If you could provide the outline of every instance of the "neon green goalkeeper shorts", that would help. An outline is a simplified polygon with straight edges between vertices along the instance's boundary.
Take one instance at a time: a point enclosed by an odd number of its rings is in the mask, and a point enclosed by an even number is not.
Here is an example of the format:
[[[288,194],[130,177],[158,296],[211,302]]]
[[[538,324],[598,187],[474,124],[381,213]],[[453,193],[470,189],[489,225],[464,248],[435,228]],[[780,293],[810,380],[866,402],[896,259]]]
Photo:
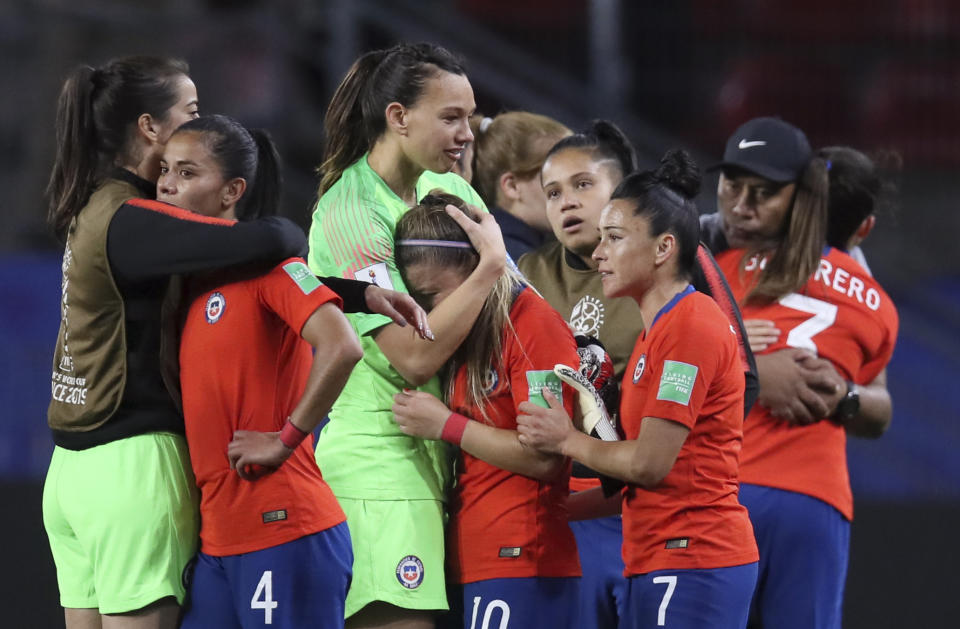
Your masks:
[[[348,618],[373,601],[383,601],[402,608],[421,610],[448,610],[444,573],[444,528],[443,502],[436,500],[370,500],[337,498],[346,515],[354,552],[353,578],[345,604],[345,614]]]
[[[185,593],[183,570],[196,551],[199,521],[198,492],[192,471],[184,436],[167,433],[151,433],[123,439],[80,451],[55,448],[46,479],[43,496],[43,517],[56,567],[62,607],[68,608],[98,608],[101,614],[118,614],[137,610],[166,597],[174,597],[181,604]]]

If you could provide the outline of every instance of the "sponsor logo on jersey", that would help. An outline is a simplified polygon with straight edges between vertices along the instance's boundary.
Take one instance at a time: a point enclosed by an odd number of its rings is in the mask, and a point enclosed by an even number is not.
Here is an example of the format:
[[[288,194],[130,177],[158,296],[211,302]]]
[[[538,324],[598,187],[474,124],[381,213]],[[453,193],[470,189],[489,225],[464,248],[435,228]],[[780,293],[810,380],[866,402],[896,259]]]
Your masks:
[[[588,295],[581,298],[574,306],[571,312],[570,321],[571,325],[582,335],[598,337],[600,328],[603,324],[605,315],[605,309],[603,303],[598,299]]]
[[[689,544],[689,538],[677,538],[668,540],[665,545],[665,549],[683,549],[688,548]]]
[[[646,355],[642,354],[637,361],[633,374],[632,382],[636,385],[644,372],[645,368],[646,359]]]
[[[355,280],[371,283],[386,289],[394,289],[386,263],[381,262],[360,269],[354,273]]]
[[[499,558],[516,558],[520,557],[521,553],[521,547],[501,547],[499,550]]]
[[[322,285],[320,281],[313,274],[303,262],[296,261],[283,265],[283,269],[288,275],[297,285],[306,296],[314,290]]]
[[[698,366],[678,361],[665,360],[656,399],[675,402],[684,405],[688,405],[691,397],[694,384],[698,371]]]
[[[416,556],[412,555],[408,555],[401,560],[396,569],[396,576],[401,585],[408,589],[414,589],[420,586],[424,577],[424,569],[421,560]]]
[[[287,519],[287,512],[284,508],[279,510],[275,510],[262,513],[262,519],[263,523],[270,523],[274,522],[283,521]]]
[[[225,299],[221,292],[214,292],[208,299],[206,303],[205,312],[206,320],[209,324],[213,324],[219,321],[222,316],[225,309]]]

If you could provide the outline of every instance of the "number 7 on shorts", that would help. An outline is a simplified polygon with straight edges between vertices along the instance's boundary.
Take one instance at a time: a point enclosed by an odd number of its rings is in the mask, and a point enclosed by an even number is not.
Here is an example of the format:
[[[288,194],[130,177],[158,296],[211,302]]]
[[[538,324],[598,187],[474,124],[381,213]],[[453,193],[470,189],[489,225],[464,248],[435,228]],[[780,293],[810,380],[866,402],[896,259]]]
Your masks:
[[[677,576],[659,576],[653,578],[652,581],[655,584],[667,583],[667,587],[658,610],[657,626],[665,626],[665,619],[666,611],[675,589],[677,582]]]

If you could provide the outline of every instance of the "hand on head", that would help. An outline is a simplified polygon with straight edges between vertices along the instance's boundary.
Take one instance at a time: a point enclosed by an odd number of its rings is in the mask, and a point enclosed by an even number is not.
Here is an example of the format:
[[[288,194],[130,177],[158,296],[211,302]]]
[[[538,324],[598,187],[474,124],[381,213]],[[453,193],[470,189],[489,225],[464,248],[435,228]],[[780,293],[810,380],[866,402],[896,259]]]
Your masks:
[[[479,223],[475,221],[454,205],[447,205],[445,210],[466,233],[471,243],[480,256],[480,265],[491,271],[495,271],[498,275],[505,270],[507,254],[500,228],[493,216],[472,206],[467,206],[480,218]]]

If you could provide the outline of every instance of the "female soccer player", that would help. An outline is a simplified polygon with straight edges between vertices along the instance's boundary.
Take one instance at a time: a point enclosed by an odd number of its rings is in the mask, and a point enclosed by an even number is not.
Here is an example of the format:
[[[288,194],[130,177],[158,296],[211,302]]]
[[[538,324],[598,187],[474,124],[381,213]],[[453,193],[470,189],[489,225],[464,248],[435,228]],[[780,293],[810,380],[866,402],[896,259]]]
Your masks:
[[[57,570],[67,628],[124,622],[129,626],[174,627],[184,593],[181,572],[195,549],[197,525],[194,481],[189,467],[174,379],[161,377],[161,347],[169,347],[169,338],[161,334],[161,304],[171,275],[281,259],[304,250],[303,233],[291,222],[274,217],[228,226],[212,224],[188,212],[153,201],[163,147],[177,126],[197,116],[197,93],[184,62],[163,58],[126,56],[96,68],[81,66],[65,81],[58,106],[56,158],[48,187],[50,224],[65,237],[60,331],[55,351],[48,418],[56,445],[44,489],[44,520]],[[374,306],[389,312],[395,303],[408,314],[417,312],[409,298],[364,287],[347,296],[349,283],[337,287],[355,307]]]
[[[712,299],[695,291],[689,283],[695,264],[698,241],[697,211],[691,200],[699,187],[699,174],[684,152],[670,151],[657,170],[628,175],[615,190],[600,219],[601,241],[594,254],[607,297],[629,297],[637,301],[647,326],[637,342],[622,384],[620,418],[627,439],[620,442],[597,441],[573,429],[560,404],[545,391],[550,410],[524,404],[518,419],[521,444],[569,456],[600,472],[628,482],[623,495],[624,543],[623,552],[628,578],[626,609],[619,626],[719,627],[744,628],[757,572],[757,551],[746,510],[737,501],[737,470],[742,431],[744,377],[735,335],[727,318]]]
[[[462,609],[464,627],[577,627],[579,567],[575,540],[567,522],[566,502],[570,464],[564,457],[523,447],[516,438],[517,405],[533,396],[538,398],[544,377],[552,378],[555,364],[578,365],[576,346],[569,328],[556,311],[520,281],[519,276],[507,270],[491,292],[472,330],[444,370],[447,393],[443,401],[428,392],[405,390],[394,396],[394,417],[403,433],[431,440],[442,439],[460,447],[456,487],[451,498],[448,537],[448,580],[462,586],[462,606],[451,601],[451,608]],[[408,288],[426,310],[436,307],[463,283],[480,260],[463,231],[443,209],[449,203],[469,212],[460,199],[443,194],[428,196],[397,223],[396,260]],[[568,388],[563,393],[564,409],[572,410],[573,394]]]
[[[745,318],[770,321],[779,334],[759,353],[764,359],[779,351],[808,352],[830,363],[840,376],[836,392],[827,396],[826,410],[811,420],[797,416],[776,417],[763,396],[771,376],[760,362],[761,400],[746,419],[741,468],[741,501],[749,509],[760,549],[760,568],[752,615],[762,627],[840,627],[853,506],[846,460],[846,433],[879,436],[890,422],[890,397],[883,384],[882,371],[892,354],[898,327],[897,313],[889,297],[862,266],[843,252],[878,203],[880,187],[874,168],[853,150],[831,149],[814,156],[807,145],[796,161],[804,172],[818,172],[823,197],[829,176],[829,206],[824,198],[819,208],[819,224],[804,239],[788,237],[797,221],[814,219],[796,216],[805,209],[797,201],[812,188],[805,176],[781,177],[771,171],[769,154],[752,161],[739,160],[740,171],[725,165],[718,192],[720,213],[731,243],[744,247],[721,253],[717,258],[742,306]],[[797,137],[800,131],[780,120],[762,119],[748,123],[748,134],[738,130],[727,146],[739,144],[741,137],[765,142],[774,155],[787,153],[782,138]],[[814,267],[805,278],[772,262],[778,258],[794,258],[808,248],[816,252]],[[826,234],[830,234],[829,247],[823,248]]]
[[[427,343],[379,316],[351,316],[351,321],[360,337],[365,353],[333,408],[316,446],[317,463],[348,516],[354,548],[354,575],[345,610],[351,626],[431,627],[436,610],[447,609],[443,568],[443,500],[451,475],[445,444],[404,435],[392,419],[392,396],[405,387],[419,386],[439,396],[436,373],[462,343],[506,264],[506,252],[494,220],[486,212],[478,225],[460,213],[458,217],[480,254],[481,261],[449,300],[435,307],[428,318],[436,340]],[[443,48],[421,43],[370,52],[357,59],[332,98],[325,120],[327,138],[320,193],[310,232],[310,266],[313,271],[355,278],[406,291],[394,261],[394,231],[397,220],[433,188],[442,189],[481,207],[483,202],[461,177],[448,172],[472,138],[467,119],[475,107],[472,89],[460,62]]]
[[[571,133],[567,127],[549,117],[524,111],[504,112],[493,118],[483,118],[474,134],[473,149],[473,185],[490,208],[501,229],[508,252],[514,260],[551,239],[551,225],[547,218],[545,199],[540,180],[540,171],[548,151],[557,142]]]
[[[591,256],[599,241],[598,224],[601,212],[621,179],[636,169],[636,154],[628,138],[611,121],[597,120],[584,131],[563,138],[548,150],[541,172],[541,183],[546,199],[546,213],[557,240],[519,258],[518,267],[550,305],[566,317],[581,339],[592,337],[600,340],[613,362],[613,375],[605,393],[612,415],[616,412],[616,389],[636,340],[643,328],[641,312],[634,301],[605,298],[596,262]],[[580,626],[615,626],[622,615],[626,585],[622,557],[622,525],[618,514],[606,517],[570,522],[578,543],[583,574],[580,591]],[[581,491],[600,486],[595,472],[574,463],[571,490]]]
[[[547,213],[558,241],[520,258],[519,267],[551,305],[565,315],[579,334],[599,339],[612,359],[614,376],[604,395],[614,414],[617,406],[616,389],[643,325],[642,314],[634,301],[608,298],[604,293],[596,262],[591,256],[599,241],[598,221],[611,193],[624,177],[636,168],[635,152],[628,138],[610,121],[593,121],[587,130],[565,138],[551,148],[543,167],[541,177],[547,200]],[[577,538],[583,572],[580,613],[582,626],[615,626],[622,615],[625,586],[621,554],[622,530],[619,515],[602,518],[578,521],[571,524]],[[696,288],[727,304],[731,323],[740,331],[739,313],[716,265],[705,251],[699,251],[693,282]],[[579,492],[599,485],[595,472],[575,463],[571,488]],[[744,358],[748,368],[751,358]],[[584,345],[582,335],[577,342]]]
[[[170,274],[216,268],[256,260],[281,259],[302,249],[303,240],[294,224],[273,219],[229,227],[200,222],[186,212],[160,211],[137,197],[153,198],[162,148],[175,128],[197,116],[197,94],[184,63],[170,59],[130,57],[111,61],[100,68],[81,67],[65,82],[58,107],[56,160],[50,180],[50,223],[67,238],[63,264],[62,318],[53,367],[49,421],[56,444],[44,490],[44,519],[54,556],[67,628],[107,625],[119,614],[129,626],[174,627],[184,592],[180,574],[194,552],[197,527],[194,480],[189,470],[181,416],[161,377],[161,303]]]
[[[187,442],[201,497],[201,546],[194,572],[183,627],[245,627],[272,624],[287,627],[343,627],[343,606],[351,573],[352,551],[344,515],[313,460],[311,432],[328,411],[362,353],[358,339],[340,309],[341,300],[309,272],[303,259],[291,257],[261,275],[209,274],[188,279],[190,300],[183,325],[179,359]],[[271,140],[262,132],[250,132],[226,116],[208,116],[185,123],[172,135],[163,153],[157,199],[198,213],[219,224],[274,215],[278,209],[280,187],[277,155]]]

